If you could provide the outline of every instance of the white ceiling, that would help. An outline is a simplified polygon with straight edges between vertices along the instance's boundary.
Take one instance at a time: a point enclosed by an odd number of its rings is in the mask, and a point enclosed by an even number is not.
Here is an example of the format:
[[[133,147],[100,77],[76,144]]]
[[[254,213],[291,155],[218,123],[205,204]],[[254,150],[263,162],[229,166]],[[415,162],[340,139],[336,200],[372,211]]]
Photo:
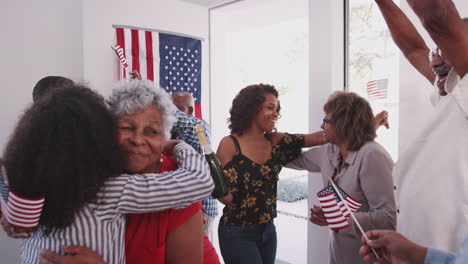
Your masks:
[[[221,5],[226,3],[238,1],[236,0],[181,0],[183,1],[192,3],[208,7],[213,7]]]

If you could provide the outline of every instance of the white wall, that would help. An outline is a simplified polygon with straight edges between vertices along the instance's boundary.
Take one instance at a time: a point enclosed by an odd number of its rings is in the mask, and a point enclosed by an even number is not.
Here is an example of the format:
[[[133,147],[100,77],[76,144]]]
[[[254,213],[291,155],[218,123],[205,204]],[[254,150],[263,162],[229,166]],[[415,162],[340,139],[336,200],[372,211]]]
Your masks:
[[[81,6],[80,1],[72,0],[45,0],[41,1],[27,0],[2,0],[2,6],[0,10],[0,34],[1,38],[0,45],[0,83],[2,83],[0,90],[1,97],[0,112],[0,153],[2,153],[8,138],[17,120],[18,116],[32,100],[32,90],[36,82],[43,77],[49,75],[61,75],[76,79],[82,79],[83,73],[81,35]]]
[[[128,25],[145,28],[149,28],[180,33],[200,37],[205,39],[202,43],[202,91],[203,117],[209,117],[208,96],[208,70],[209,66],[208,53],[208,8],[186,2],[171,0],[119,0],[105,1],[83,0],[83,43],[84,65],[84,79],[90,82],[92,87],[107,95],[112,88],[112,82],[117,79],[117,71],[115,53],[109,48],[116,43],[115,31],[112,27],[113,24],[122,25]]]

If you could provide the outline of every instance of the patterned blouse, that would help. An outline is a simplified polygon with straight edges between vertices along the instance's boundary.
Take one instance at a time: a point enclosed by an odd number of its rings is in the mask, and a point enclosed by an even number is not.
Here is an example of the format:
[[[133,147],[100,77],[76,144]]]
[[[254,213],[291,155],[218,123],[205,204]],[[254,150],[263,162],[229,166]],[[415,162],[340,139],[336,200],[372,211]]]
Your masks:
[[[262,224],[270,222],[277,216],[276,208],[277,194],[277,186],[278,176],[283,166],[298,157],[304,144],[304,135],[286,134],[277,145],[273,146],[269,159],[263,164],[258,164],[242,154],[240,147],[236,138],[231,136],[236,146],[237,153],[233,157],[223,168],[228,171],[227,181],[226,181],[233,196],[232,202],[223,208],[223,214],[220,220],[221,224],[228,225],[249,225]]]

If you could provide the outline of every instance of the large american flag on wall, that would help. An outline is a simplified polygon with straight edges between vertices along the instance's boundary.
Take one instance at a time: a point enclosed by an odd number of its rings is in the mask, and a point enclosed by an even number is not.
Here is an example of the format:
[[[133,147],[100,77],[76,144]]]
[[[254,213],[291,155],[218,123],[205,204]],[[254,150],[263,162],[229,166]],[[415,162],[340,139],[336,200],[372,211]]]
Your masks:
[[[117,43],[115,43],[123,49],[124,56],[128,65],[126,69],[118,61],[119,67],[119,79],[125,79],[129,78],[129,72],[136,72],[140,73],[142,77],[157,83],[168,92],[185,91],[191,93],[195,102],[195,116],[201,119],[201,40],[188,37],[162,33],[154,31],[121,27],[116,27]]]

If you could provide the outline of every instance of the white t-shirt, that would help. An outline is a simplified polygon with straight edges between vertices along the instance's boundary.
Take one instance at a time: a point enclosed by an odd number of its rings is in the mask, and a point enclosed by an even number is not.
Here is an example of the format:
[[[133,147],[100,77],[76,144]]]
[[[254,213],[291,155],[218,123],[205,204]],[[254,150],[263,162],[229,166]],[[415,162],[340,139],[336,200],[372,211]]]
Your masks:
[[[453,70],[447,78],[446,87],[448,94],[436,104],[434,113],[415,140],[400,157],[394,169],[393,175],[396,188],[395,193],[397,208],[397,230],[414,242],[426,246],[456,252],[460,247],[464,237],[468,232],[468,78],[466,74],[462,80]]]

